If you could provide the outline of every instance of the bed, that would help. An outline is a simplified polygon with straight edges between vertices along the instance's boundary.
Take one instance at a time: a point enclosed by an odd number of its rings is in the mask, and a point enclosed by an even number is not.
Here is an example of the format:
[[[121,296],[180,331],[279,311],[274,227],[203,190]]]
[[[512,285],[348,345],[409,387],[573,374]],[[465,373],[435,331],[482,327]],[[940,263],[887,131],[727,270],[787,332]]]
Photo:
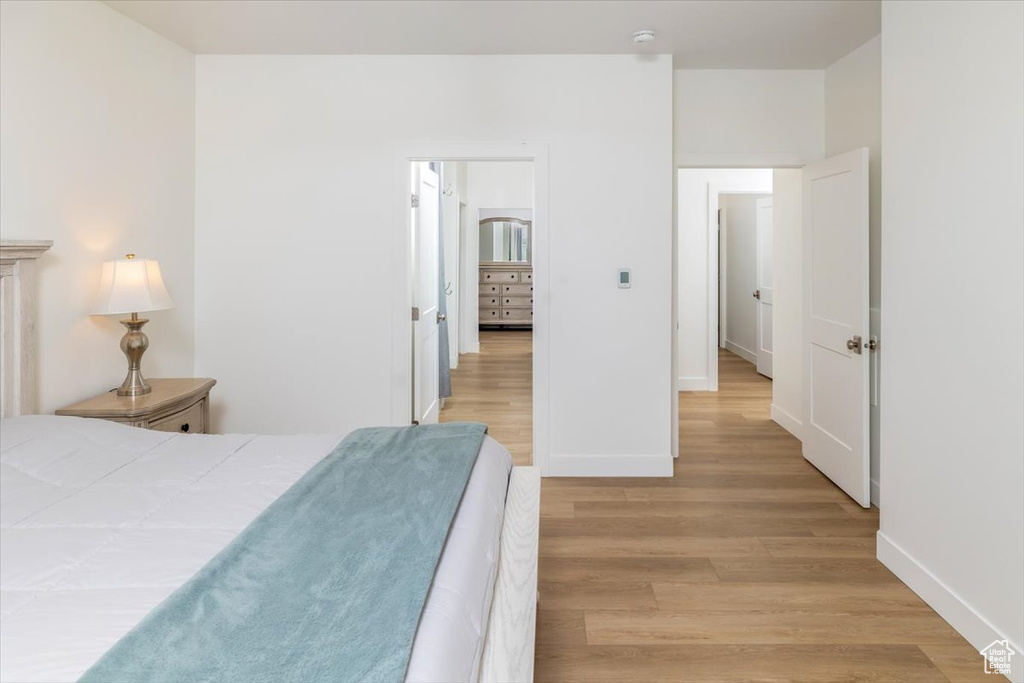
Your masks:
[[[6,416],[0,428],[0,681],[68,681],[77,680],[182,591],[260,517],[338,447],[343,435],[192,435],[159,433],[99,420],[39,415]],[[430,681],[532,681],[535,619],[539,478],[536,468],[513,467],[508,452],[490,437],[483,437],[448,532],[417,624],[404,679],[414,683]]]

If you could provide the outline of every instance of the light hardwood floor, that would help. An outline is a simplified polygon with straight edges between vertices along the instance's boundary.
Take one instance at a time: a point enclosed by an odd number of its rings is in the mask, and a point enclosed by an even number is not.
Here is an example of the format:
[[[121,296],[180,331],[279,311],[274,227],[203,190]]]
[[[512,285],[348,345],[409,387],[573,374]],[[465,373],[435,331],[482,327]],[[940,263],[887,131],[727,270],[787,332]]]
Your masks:
[[[721,352],[720,392],[680,394],[680,457],[672,479],[544,479],[542,492],[536,675],[537,681],[691,681],[701,683],[765,681],[998,681],[983,672],[981,656],[943,620],[874,558],[878,510],[863,511],[801,457],[799,443],[769,418],[771,383],[736,355]],[[480,355],[465,355],[453,376],[454,395],[442,413],[442,421],[475,420],[491,424],[491,434],[512,451],[518,465],[531,462],[530,332],[482,332]]]
[[[464,354],[460,356],[459,367],[451,373],[452,392],[440,414],[440,422],[474,421],[488,424],[488,433],[510,451],[516,465],[532,465],[532,331],[511,329],[480,331],[481,350],[480,354]]]

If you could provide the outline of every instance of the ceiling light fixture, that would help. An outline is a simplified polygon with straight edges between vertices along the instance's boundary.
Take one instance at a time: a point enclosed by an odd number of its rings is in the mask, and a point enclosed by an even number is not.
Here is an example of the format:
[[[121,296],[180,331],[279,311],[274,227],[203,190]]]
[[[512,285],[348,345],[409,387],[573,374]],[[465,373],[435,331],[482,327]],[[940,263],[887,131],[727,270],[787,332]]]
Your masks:
[[[638,30],[633,35],[634,42],[640,44],[653,42],[655,38],[655,32],[652,30]]]

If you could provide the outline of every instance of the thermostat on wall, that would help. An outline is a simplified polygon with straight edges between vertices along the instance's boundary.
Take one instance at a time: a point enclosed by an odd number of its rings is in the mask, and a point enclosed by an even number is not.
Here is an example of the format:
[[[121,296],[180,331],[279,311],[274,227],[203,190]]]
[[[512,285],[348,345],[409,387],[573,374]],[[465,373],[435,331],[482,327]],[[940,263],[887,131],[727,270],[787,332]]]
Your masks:
[[[631,270],[627,268],[623,269],[619,269],[618,274],[618,288],[631,288]]]

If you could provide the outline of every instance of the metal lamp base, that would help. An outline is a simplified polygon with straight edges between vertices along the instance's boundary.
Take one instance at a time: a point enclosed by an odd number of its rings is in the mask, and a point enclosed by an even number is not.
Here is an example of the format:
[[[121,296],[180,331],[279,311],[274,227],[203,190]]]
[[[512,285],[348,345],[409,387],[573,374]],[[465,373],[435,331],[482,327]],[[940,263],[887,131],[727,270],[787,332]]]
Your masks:
[[[117,390],[117,396],[133,397],[147,394],[152,391],[151,385],[144,378],[141,371],[141,359],[149,344],[148,337],[140,330],[149,320],[139,318],[137,313],[133,313],[131,319],[119,321],[129,330],[120,341],[120,347],[128,359],[129,369],[124,381]]]

